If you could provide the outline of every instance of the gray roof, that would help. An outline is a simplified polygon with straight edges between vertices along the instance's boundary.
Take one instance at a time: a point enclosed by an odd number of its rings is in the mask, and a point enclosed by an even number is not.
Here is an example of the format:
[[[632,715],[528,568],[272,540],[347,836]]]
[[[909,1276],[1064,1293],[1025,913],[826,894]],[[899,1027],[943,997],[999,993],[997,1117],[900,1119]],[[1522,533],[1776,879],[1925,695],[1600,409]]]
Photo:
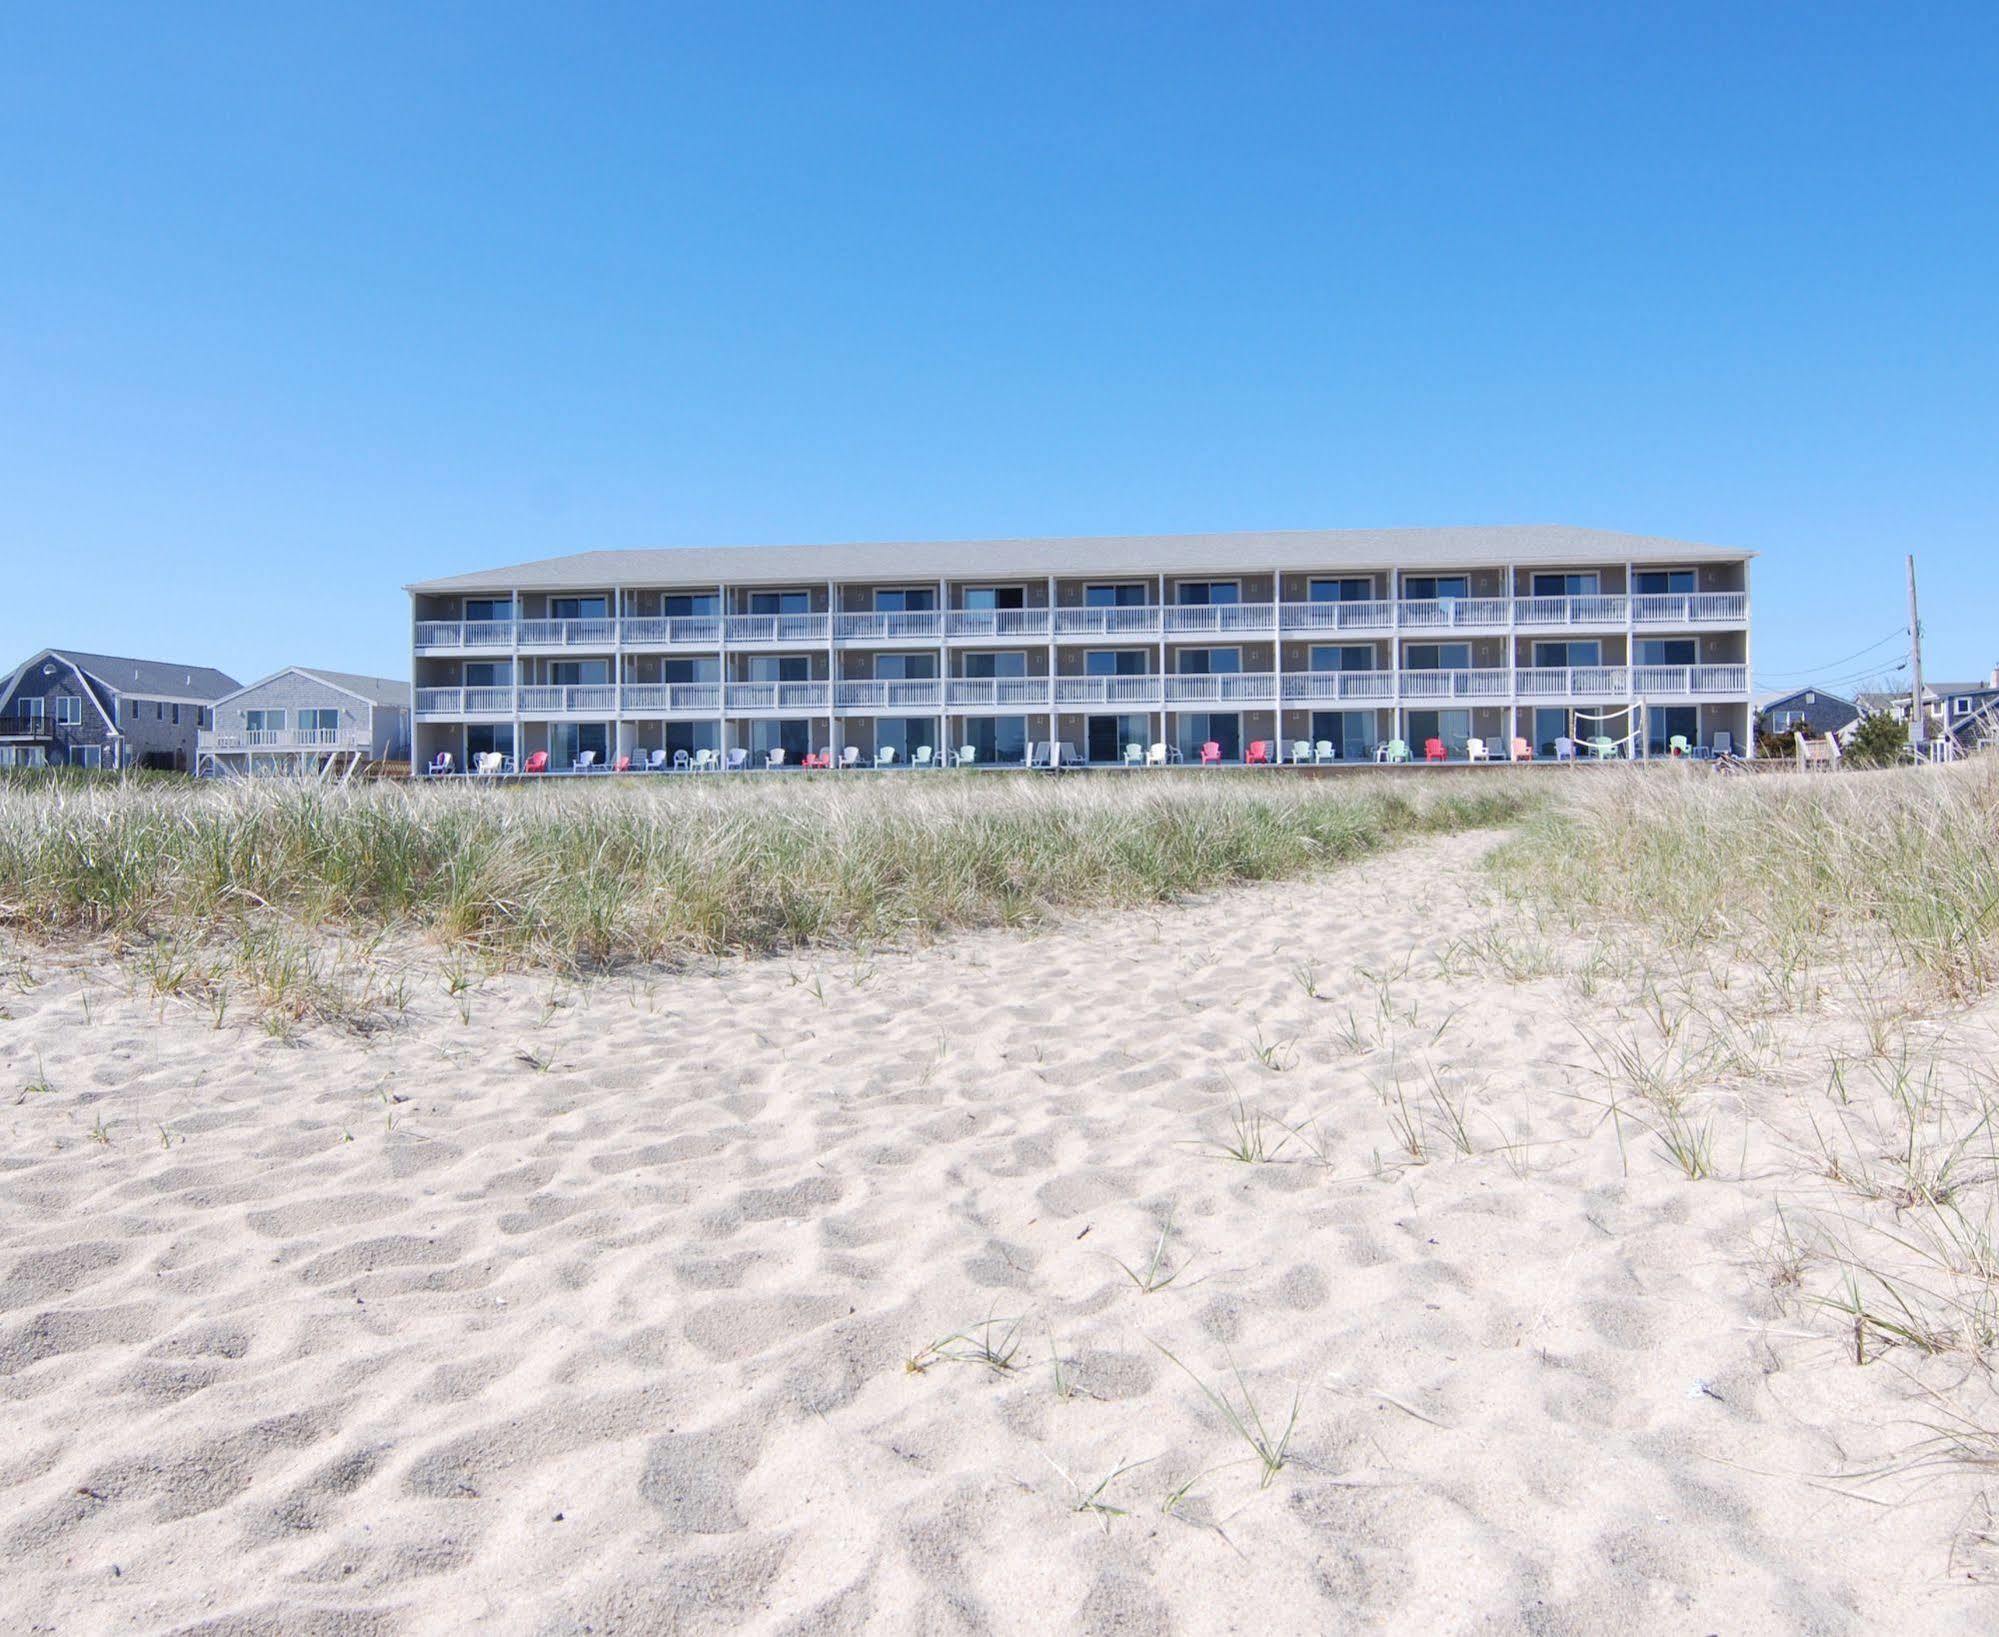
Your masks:
[[[410,702],[410,683],[404,680],[340,672],[316,667],[301,666],[294,669],[363,697],[377,704],[408,706]]]
[[[607,587],[623,585],[690,585],[967,577],[1352,568],[1461,568],[1502,564],[1591,564],[1637,560],[1673,563],[1742,561],[1752,552],[1654,537],[1557,525],[1508,525],[1354,530],[1305,530],[1197,534],[594,551],[419,582],[405,588],[414,592]]]
[[[56,647],[43,651],[17,669],[15,675],[46,655],[58,656],[74,664],[94,682],[115,693],[165,699],[210,703],[237,688],[237,681],[215,668],[138,658],[89,653],[76,649]]]

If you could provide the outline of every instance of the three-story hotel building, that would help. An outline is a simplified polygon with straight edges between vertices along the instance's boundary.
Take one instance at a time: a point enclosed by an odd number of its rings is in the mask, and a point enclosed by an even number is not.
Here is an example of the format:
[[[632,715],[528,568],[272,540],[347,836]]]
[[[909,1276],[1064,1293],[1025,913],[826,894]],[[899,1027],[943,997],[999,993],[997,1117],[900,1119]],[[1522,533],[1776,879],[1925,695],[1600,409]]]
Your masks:
[[[758,767],[779,747],[793,763],[809,752],[948,756],[967,746],[976,765],[1024,763],[1035,745],[1062,744],[1088,762],[1124,762],[1130,746],[1164,744],[1190,762],[1210,743],[1235,762],[1254,741],[1331,747],[1337,760],[1368,760],[1384,742],[1440,740],[1455,760],[1478,737],[1502,757],[1517,738],[1544,757],[1564,738],[1634,737],[1631,754],[1664,754],[1673,744],[1751,750],[1749,552],[1568,526],[1508,526],[588,552],[412,585],[414,759],[419,770],[447,751],[457,769],[497,752],[516,764],[546,750],[550,770],[743,750]]]

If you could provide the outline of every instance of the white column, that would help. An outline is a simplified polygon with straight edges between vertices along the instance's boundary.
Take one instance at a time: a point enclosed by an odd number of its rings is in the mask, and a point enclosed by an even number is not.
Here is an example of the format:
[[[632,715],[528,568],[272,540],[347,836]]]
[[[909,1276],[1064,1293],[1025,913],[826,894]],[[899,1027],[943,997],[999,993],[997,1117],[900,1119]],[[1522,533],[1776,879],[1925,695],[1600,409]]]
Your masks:
[[[1052,574],[1047,577],[1047,597],[1049,608],[1048,664],[1050,693],[1049,712],[1050,739],[1049,744],[1051,765],[1054,765],[1059,739],[1059,705],[1057,697],[1057,657],[1055,623],[1056,597],[1056,579]],[[1028,751],[1031,759],[1031,738]]]
[[[730,616],[729,587],[724,583],[719,583],[718,590],[719,625],[717,643],[718,667],[718,729],[717,756],[725,760],[728,748],[727,709],[727,695],[730,682],[728,659],[727,625]]]

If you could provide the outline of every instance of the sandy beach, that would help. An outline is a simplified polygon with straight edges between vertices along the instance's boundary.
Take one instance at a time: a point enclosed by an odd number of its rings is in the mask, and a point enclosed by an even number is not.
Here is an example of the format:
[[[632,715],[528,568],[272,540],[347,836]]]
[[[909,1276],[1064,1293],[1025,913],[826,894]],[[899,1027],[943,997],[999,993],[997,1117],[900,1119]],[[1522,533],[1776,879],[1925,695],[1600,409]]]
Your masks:
[[[1900,1349],[1858,1365],[1840,1321],[1793,1298],[1824,1283],[1781,1232],[1830,1196],[1809,1155],[1828,1047],[1863,1036],[1865,1019],[1802,1013],[1745,1030],[1705,1089],[1715,1175],[1690,1179],[1654,1134],[1603,1113],[1606,1052],[1669,1050],[1625,937],[1549,951],[1562,970],[1504,970],[1480,834],[1425,841],[1325,876],[866,956],[827,952],[572,981],[537,973],[458,979],[428,950],[378,954],[407,986],[399,1017],[366,1034],[320,1024],[280,1039],[250,1015],[157,996],[109,956],[13,943],[0,1004],[0,1624],[30,1632],[1477,1632],[1990,1630],[1999,1619],[1986,1471],[1915,1461],[1944,1407],[1989,1390],[1965,1357]],[[1946,1019],[1965,1062],[1990,1054],[1987,1005]]]

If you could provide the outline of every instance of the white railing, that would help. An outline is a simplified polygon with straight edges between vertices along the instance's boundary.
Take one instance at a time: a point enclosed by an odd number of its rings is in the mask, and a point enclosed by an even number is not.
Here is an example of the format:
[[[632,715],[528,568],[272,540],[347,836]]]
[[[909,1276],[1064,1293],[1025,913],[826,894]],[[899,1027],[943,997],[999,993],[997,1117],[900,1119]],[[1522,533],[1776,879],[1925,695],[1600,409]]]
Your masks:
[[[1407,699],[1506,697],[1509,674],[1505,669],[1413,669],[1400,672],[1400,697]]]
[[[955,638],[1046,638],[1051,628],[1049,610],[1045,608],[1024,608],[1020,609],[965,609],[948,611],[946,618],[946,635]]]
[[[1055,685],[1055,701],[1059,704],[1157,704],[1162,698],[1162,677],[1154,675],[1059,677]]]
[[[1621,595],[1562,595],[1520,597],[1512,601],[1514,624],[1524,626],[1623,625],[1627,616],[1627,599]]]
[[[1163,630],[1169,634],[1190,633],[1212,634],[1269,631],[1275,626],[1275,607],[1270,604],[1171,605],[1163,610]]]
[[[1505,627],[1510,619],[1510,599],[1503,598],[1481,598],[1403,599],[1398,604],[1398,624],[1404,628],[1423,628]]]
[[[626,647],[716,647],[722,638],[724,617],[718,615],[699,616],[627,617],[619,621],[622,640]]]
[[[242,732],[203,732],[198,734],[198,750],[202,752],[236,751],[254,749],[302,750],[315,749],[367,749],[370,745],[369,735],[361,729],[311,729],[307,730],[246,730]]]
[[[827,708],[830,692],[829,683],[825,681],[781,681],[777,682],[732,682],[727,685],[727,706],[730,711],[822,711]]]
[[[692,683],[627,683],[622,686],[621,712],[656,711],[668,713],[717,714],[722,708],[722,684],[718,682]]]
[[[510,648],[514,643],[515,623],[512,619],[485,621],[419,621],[415,630],[415,642],[418,649]]]
[[[1158,635],[1161,630],[1161,609],[1152,605],[1129,606],[1060,608],[1054,611],[1053,631],[1058,636],[1096,636],[1101,637]]]
[[[730,644],[773,644],[826,643],[830,622],[827,613],[798,613],[728,615],[726,621],[726,637]]]
[[[1517,694],[1521,697],[1546,697],[1621,698],[1627,695],[1629,672],[1623,667],[1536,667],[1522,668],[1515,672]]]
[[[948,681],[947,700],[951,706],[999,706],[1046,707],[1051,699],[1049,679],[1044,676],[1011,678],[953,678]]]
[[[1666,594],[1639,595],[1631,599],[1631,615],[1634,623],[1657,623],[1690,624],[1744,621],[1747,616],[1747,597],[1745,593],[1726,592],[1720,593]]]
[[[1242,702],[1271,700],[1275,695],[1275,678],[1268,673],[1212,673],[1203,675],[1175,675],[1165,678],[1165,698],[1168,703],[1193,702]]]
[[[1282,697],[1288,701],[1350,700],[1355,699],[1380,700],[1394,698],[1396,673],[1389,671],[1315,671],[1300,673],[1287,673],[1282,680]]]
[[[1281,612],[1281,621],[1285,631],[1390,629],[1395,626],[1397,605],[1391,601],[1376,601],[1284,603]]]
[[[523,647],[582,647],[607,648],[615,644],[618,621],[608,618],[570,620],[542,619],[520,620],[517,624],[519,645]]]
[[[944,634],[945,613],[935,610],[911,610],[845,613],[835,616],[833,624],[836,638],[843,641],[935,640]]]
[[[1739,694],[1747,690],[1747,669],[1734,663],[1684,666],[1638,666],[1633,670],[1633,689],[1640,695],[1663,694]]]
[[[840,680],[835,689],[835,706],[845,709],[935,709],[943,703],[943,683],[938,678],[925,679]]]
[[[517,707],[524,713],[616,713],[619,689],[615,683],[574,685],[524,685],[517,690]]]

